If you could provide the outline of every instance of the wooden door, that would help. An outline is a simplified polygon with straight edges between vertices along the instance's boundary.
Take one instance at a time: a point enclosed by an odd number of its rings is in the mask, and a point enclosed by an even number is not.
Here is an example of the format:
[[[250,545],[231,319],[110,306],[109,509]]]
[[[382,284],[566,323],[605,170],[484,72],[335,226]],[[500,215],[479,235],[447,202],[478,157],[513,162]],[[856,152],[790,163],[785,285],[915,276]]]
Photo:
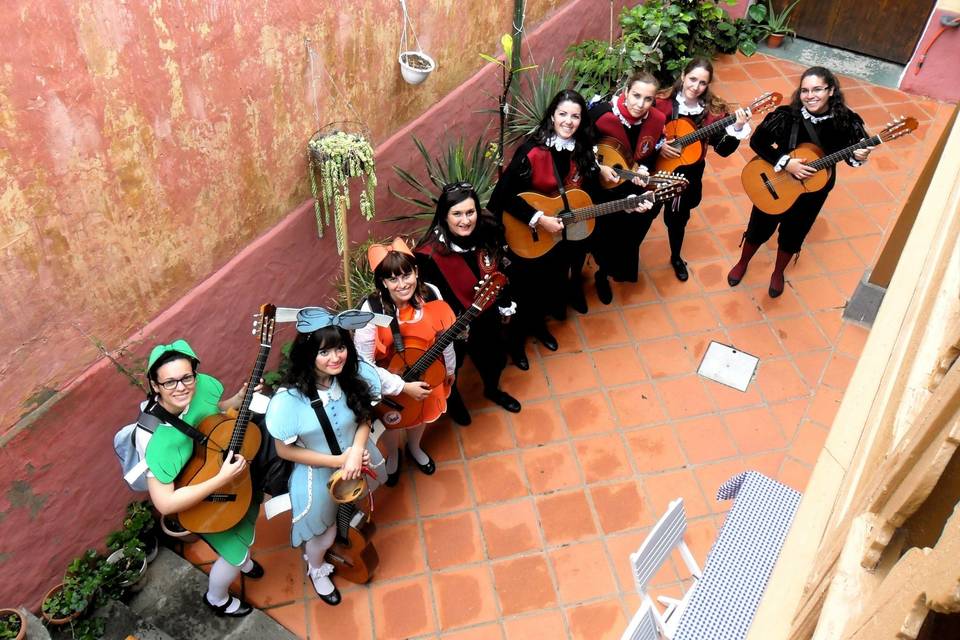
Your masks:
[[[908,62],[922,33],[927,20],[935,5],[935,0],[800,0],[791,16],[791,25],[800,37],[871,56],[903,64]],[[788,0],[775,0],[773,5],[782,11]]]

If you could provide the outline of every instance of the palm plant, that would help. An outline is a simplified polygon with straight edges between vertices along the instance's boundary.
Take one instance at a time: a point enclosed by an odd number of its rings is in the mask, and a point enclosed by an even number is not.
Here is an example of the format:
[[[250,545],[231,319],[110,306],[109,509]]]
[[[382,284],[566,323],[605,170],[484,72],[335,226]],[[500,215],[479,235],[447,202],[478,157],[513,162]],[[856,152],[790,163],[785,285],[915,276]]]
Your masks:
[[[767,0],[767,5],[766,20],[764,28],[768,35],[774,34],[795,36],[796,32],[789,26],[790,17],[792,12],[800,0],[796,0],[788,5],[778,14],[775,10],[771,0]]]
[[[496,170],[496,161],[482,135],[471,146],[462,137],[449,146],[436,158],[432,158],[422,142],[414,136],[413,141],[419,152],[426,169],[428,182],[423,181],[411,172],[394,165],[393,169],[402,180],[414,190],[415,194],[411,196],[402,195],[391,187],[389,192],[413,208],[415,212],[386,219],[393,222],[404,222],[412,220],[431,220],[435,212],[437,200],[445,184],[464,181],[473,185],[479,196],[481,206],[486,206],[494,187]]]
[[[557,70],[552,60],[548,65],[539,67],[538,73],[525,76],[522,90],[514,96],[514,104],[506,125],[507,137],[506,144],[513,144],[536,130],[550,102],[556,94],[572,85],[574,73],[569,68]]]

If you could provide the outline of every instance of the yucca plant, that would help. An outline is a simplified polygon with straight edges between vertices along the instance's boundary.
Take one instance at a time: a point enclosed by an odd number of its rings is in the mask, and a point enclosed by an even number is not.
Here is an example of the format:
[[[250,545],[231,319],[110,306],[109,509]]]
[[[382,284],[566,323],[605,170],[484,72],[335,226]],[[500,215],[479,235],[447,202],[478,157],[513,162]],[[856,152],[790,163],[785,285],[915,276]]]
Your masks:
[[[471,145],[462,138],[451,144],[438,157],[432,158],[422,142],[414,136],[413,141],[419,152],[426,169],[429,182],[423,181],[409,171],[394,165],[393,169],[402,180],[414,190],[414,195],[408,196],[399,193],[391,187],[390,192],[402,201],[413,208],[413,212],[386,219],[392,222],[408,222],[412,220],[431,220],[436,210],[436,203],[444,185],[453,182],[466,181],[473,185],[477,192],[482,206],[486,206],[494,187],[496,170],[496,159],[482,136]],[[418,229],[421,236],[425,228]]]
[[[539,67],[537,73],[525,75],[521,92],[514,95],[514,104],[506,124],[507,144],[513,144],[536,130],[550,102],[557,93],[572,86],[574,73],[569,68],[557,70],[553,60],[548,65]]]

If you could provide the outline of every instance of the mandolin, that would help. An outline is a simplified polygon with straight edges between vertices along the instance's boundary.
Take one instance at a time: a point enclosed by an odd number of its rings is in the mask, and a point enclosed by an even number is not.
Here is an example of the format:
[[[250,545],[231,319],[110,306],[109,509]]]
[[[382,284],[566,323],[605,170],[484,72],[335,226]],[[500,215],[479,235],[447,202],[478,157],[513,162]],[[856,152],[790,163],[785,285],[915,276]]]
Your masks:
[[[584,240],[592,234],[597,217],[633,208],[645,201],[656,203],[667,200],[681,193],[689,183],[681,175],[655,190],[613,201],[594,205],[586,192],[579,189],[569,189],[565,192],[571,209],[565,207],[562,197],[544,195],[533,191],[519,194],[522,199],[545,215],[561,219],[564,223],[563,234],[550,234],[533,227],[507,212],[503,217],[506,240],[513,253],[523,258],[537,258],[546,254],[564,239],[573,241]]]
[[[176,488],[199,484],[217,475],[228,452],[232,451],[250,461],[254,459],[261,445],[262,435],[258,427],[250,422],[251,415],[250,406],[255,390],[261,379],[270,350],[273,337],[276,308],[273,304],[261,305],[259,318],[255,325],[254,335],[259,334],[260,346],[256,362],[246,388],[244,397],[237,415],[215,414],[201,421],[197,429],[207,437],[206,447],[195,446],[193,454],[175,481]],[[194,506],[178,513],[178,521],[187,530],[196,533],[215,533],[228,530],[240,521],[250,508],[253,492],[249,466],[229,483]]]
[[[802,194],[819,191],[827,185],[835,164],[852,157],[855,150],[878,145],[914,131],[918,125],[917,119],[910,117],[901,117],[886,126],[880,133],[826,156],[821,149],[812,143],[801,143],[789,155],[816,169],[817,173],[803,180],[798,180],[785,170],[776,171],[773,165],[758,157],[754,158],[747,163],[741,173],[741,181],[746,194],[757,208],[770,215],[778,215],[787,211]]]
[[[731,114],[704,127],[698,129],[693,121],[687,117],[680,117],[670,121],[664,126],[664,135],[669,142],[665,143],[681,151],[681,155],[676,158],[668,158],[661,154],[658,156],[655,167],[658,171],[674,171],[679,167],[695,163],[703,157],[705,152],[703,140],[708,138],[722,131],[729,125],[736,121],[736,116]],[[773,109],[781,103],[783,95],[776,92],[766,92],[753,101],[747,108],[753,114],[759,114]]]
[[[431,345],[409,337],[404,339],[405,348],[393,354],[385,368],[401,376],[405,382],[424,381],[434,388],[442,384],[446,377],[445,367],[440,357],[447,346],[457,337],[467,330],[469,323],[496,300],[508,280],[502,273],[494,272],[485,276],[479,283],[477,293],[472,303],[456,320],[452,326],[439,335]],[[394,397],[384,397],[374,410],[387,429],[403,428],[423,422],[423,402],[402,394]]]
[[[364,584],[370,581],[379,562],[379,556],[371,540],[376,528],[373,522],[369,521],[366,514],[351,504],[339,504],[337,511],[337,537],[326,555],[326,560],[335,566],[336,575],[356,584]]]

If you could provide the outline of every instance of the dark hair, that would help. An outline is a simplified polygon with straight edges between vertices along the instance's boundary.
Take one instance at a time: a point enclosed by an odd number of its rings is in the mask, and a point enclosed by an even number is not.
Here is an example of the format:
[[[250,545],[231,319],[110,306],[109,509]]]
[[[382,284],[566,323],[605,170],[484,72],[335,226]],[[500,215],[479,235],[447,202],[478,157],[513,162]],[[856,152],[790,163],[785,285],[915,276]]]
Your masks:
[[[844,97],[836,77],[828,68],[816,66],[807,69],[802,74],[797,88],[793,94],[790,105],[795,112],[799,113],[803,105],[800,99],[800,85],[807,77],[815,76],[823,79],[829,89],[833,88],[833,94],[828,97],[828,113],[836,118],[836,126],[840,129],[846,129],[851,125],[854,119],[851,115],[851,111],[846,106]]]
[[[576,145],[573,155],[574,162],[581,176],[585,178],[597,169],[593,148],[596,137],[594,128],[585,100],[579,92],[568,89],[559,92],[549,104],[538,127],[529,138],[536,143],[543,145],[554,133],[552,118],[561,103],[568,101],[579,105],[581,110],[581,122],[574,135]]]
[[[306,334],[298,333],[290,349],[289,358],[290,365],[282,379],[281,385],[297,389],[306,399],[311,399],[317,386],[316,359],[319,352],[324,349],[334,349],[344,346],[347,351],[347,358],[343,368],[336,378],[346,398],[347,405],[355,415],[358,423],[369,420],[373,414],[371,405],[373,396],[367,383],[359,373],[359,359],[356,349],[348,331],[332,325]]]
[[[436,211],[429,228],[417,245],[419,247],[436,242],[439,253],[450,254],[449,243],[460,238],[451,232],[448,222],[448,214],[453,207],[469,199],[473,199],[477,214],[477,222],[469,238],[456,242],[459,246],[463,241],[473,247],[485,250],[490,256],[497,256],[500,249],[498,238],[500,234],[500,225],[493,216],[488,213],[481,207],[479,197],[472,185],[464,182],[445,185],[437,201]]]
[[[191,365],[192,372],[196,374],[200,362],[195,358],[177,351],[168,351],[159,356],[147,372],[147,397],[151,399],[157,395],[150,382],[159,384],[158,375],[158,369],[170,362],[181,359],[189,361]]]
[[[699,57],[691,60],[684,68],[682,72],[673,85],[669,94],[670,99],[675,99],[678,94],[682,92],[683,83],[686,76],[697,68],[703,68],[709,75],[708,84],[704,92],[699,99],[709,113],[716,115],[726,114],[729,108],[726,102],[720,99],[712,93],[710,85],[714,78],[714,69],[710,59]]]
[[[374,270],[375,287],[380,298],[383,311],[389,315],[395,315],[396,307],[383,281],[387,278],[409,274],[417,269],[416,257],[391,249]],[[415,308],[419,308],[425,297],[424,285],[418,275],[416,290],[409,304]]]

